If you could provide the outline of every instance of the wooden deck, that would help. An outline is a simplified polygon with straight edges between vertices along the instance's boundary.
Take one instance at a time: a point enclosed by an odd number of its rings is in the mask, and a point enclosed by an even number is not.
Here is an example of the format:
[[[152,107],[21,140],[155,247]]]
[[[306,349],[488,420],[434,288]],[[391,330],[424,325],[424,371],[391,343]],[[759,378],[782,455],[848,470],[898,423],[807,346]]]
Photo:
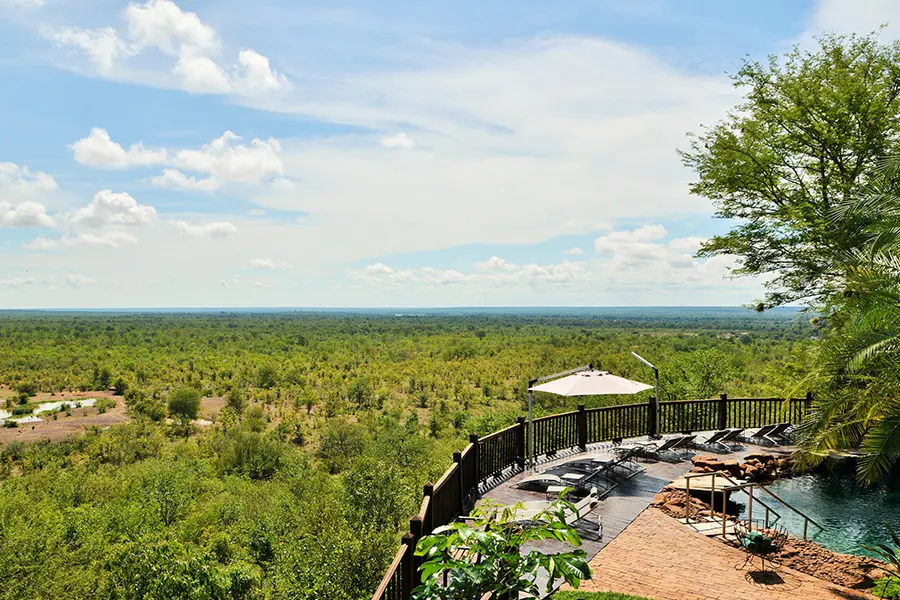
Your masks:
[[[691,469],[690,457],[699,454],[712,454],[702,450],[693,450],[677,462],[655,461],[642,461],[638,463],[644,469],[642,473],[623,481],[598,503],[589,516],[576,524],[576,529],[583,538],[582,548],[590,560],[613,540],[647,508],[655,495],[671,482],[679,478]],[[516,474],[494,488],[483,493],[483,498],[505,505],[528,501],[545,500],[546,494],[513,488],[530,473],[525,472]],[[555,471],[568,462],[584,459],[588,457],[609,455],[610,444],[590,446],[586,452],[570,454],[537,466],[538,472]],[[761,451],[782,452],[789,450],[783,446],[775,448],[745,444],[745,448],[736,452],[715,454],[722,460],[742,460],[744,456]],[[534,550],[550,553],[565,551],[571,547],[557,541],[544,541],[523,547],[523,552]],[[602,522],[603,536],[598,538],[598,525]],[[707,436],[700,434],[701,439]]]

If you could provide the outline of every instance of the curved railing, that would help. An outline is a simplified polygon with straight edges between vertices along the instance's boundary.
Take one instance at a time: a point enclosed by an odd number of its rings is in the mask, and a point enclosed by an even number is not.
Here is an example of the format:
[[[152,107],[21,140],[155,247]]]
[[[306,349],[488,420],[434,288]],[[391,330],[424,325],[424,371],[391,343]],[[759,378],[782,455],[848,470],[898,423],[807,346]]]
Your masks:
[[[782,422],[800,424],[812,404],[812,395],[788,400],[773,398],[729,398],[724,393],[719,399],[658,402],[652,397],[648,402],[589,409],[579,405],[578,410],[534,419],[534,442],[536,456],[552,456],[558,452],[574,449],[585,450],[589,444],[643,436],[734,428],[755,428]],[[436,483],[425,484],[419,512],[410,520],[410,528],[372,600],[408,600],[418,582],[417,575],[421,560],[414,556],[415,547],[421,537],[471,511],[480,493],[525,467],[527,422],[520,416],[516,424],[481,438],[474,434],[470,436],[470,443],[463,451],[454,453],[453,464]]]

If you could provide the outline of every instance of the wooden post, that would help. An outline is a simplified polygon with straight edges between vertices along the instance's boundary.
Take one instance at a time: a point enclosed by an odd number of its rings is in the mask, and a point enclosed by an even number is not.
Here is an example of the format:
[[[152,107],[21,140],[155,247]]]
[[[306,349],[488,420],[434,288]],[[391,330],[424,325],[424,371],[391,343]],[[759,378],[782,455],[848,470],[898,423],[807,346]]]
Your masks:
[[[479,436],[476,434],[470,434],[470,442],[473,446],[471,453],[472,455],[471,460],[474,460],[475,485],[473,492],[473,502],[479,498],[479,486],[482,476],[480,466],[480,447]]]
[[[465,503],[466,491],[464,488],[464,482],[465,478],[463,470],[461,451],[455,451],[453,454],[453,460],[457,467],[457,479],[459,482],[459,494],[457,500],[458,504],[457,509],[457,515],[463,515],[465,512]]]
[[[685,478],[686,488],[686,496],[687,494],[685,509],[685,517],[686,523],[690,524],[690,511],[691,505],[690,484],[691,478]]]
[[[588,434],[586,410],[584,404],[579,404],[576,416],[577,444],[579,448],[582,452],[586,451]]]
[[[718,405],[718,429],[723,430],[727,428],[728,424],[728,411],[727,394],[724,393],[720,395],[720,399]]]
[[[716,479],[717,473],[713,471],[712,476],[711,490],[710,505],[710,515],[713,516],[715,512],[714,509],[715,501]],[[724,491],[723,494],[724,497]]]
[[[520,415],[517,419],[518,430],[517,428],[517,449],[516,462],[519,469],[524,469],[526,458],[526,418]]]
[[[410,521],[410,533],[412,540],[412,550],[414,551],[419,541],[422,537],[423,532],[422,519],[418,516],[414,516]],[[411,580],[413,583],[414,588],[419,581],[418,570],[422,561],[422,557],[415,557],[414,553],[410,555],[409,567],[411,572]]]
[[[400,566],[401,574],[401,597],[405,599],[412,597],[412,590],[417,586],[416,582],[415,551],[417,542],[414,535],[409,532],[403,535],[402,542],[406,547],[406,550]]]
[[[804,413],[801,418],[801,422],[806,416],[812,408],[813,398],[813,393],[808,391],[805,398],[804,403]],[[794,425],[800,425],[798,423]]]

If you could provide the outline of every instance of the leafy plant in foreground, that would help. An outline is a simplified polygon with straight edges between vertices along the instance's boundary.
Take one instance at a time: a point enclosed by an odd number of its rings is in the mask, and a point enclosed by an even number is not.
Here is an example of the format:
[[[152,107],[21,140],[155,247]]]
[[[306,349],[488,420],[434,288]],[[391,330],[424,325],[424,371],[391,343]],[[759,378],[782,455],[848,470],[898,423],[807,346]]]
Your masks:
[[[893,547],[883,543],[876,544],[875,546],[863,545],[863,548],[878,555],[887,565],[881,568],[888,574],[887,580],[882,587],[886,591],[889,587],[890,581],[894,579],[900,582],[900,537],[890,526],[884,524],[891,536],[893,543]]]
[[[524,598],[536,600],[551,592],[555,582],[561,579],[576,589],[581,581],[591,577],[591,570],[585,559],[585,552],[579,549],[554,554],[535,551],[521,554],[520,550],[526,543],[544,540],[556,540],[578,547],[583,542],[575,529],[566,522],[566,510],[573,511],[574,507],[566,500],[559,500],[528,521],[516,521],[515,512],[523,507],[521,503],[502,509],[490,504],[475,509],[468,520],[436,529],[433,535],[424,537],[418,544],[416,555],[427,557],[421,568],[423,585],[417,588],[414,597],[418,600],[466,600],[493,593],[500,598]],[[536,578],[542,570],[549,574],[546,589],[542,591]],[[469,558],[475,554],[481,559],[474,565]],[[460,550],[467,550],[462,557]]]

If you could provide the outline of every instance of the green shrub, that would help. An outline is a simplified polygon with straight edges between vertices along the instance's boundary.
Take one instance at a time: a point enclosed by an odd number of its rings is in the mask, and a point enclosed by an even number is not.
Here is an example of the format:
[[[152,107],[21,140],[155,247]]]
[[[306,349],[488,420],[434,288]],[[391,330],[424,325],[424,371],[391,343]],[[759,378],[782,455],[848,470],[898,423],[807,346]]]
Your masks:
[[[254,480],[268,479],[274,476],[281,464],[284,452],[284,446],[280,441],[272,439],[262,433],[237,429],[222,435],[217,441],[216,448],[219,459],[219,469],[226,474],[238,474]]]
[[[33,413],[35,407],[25,405],[27,406],[19,406],[12,409],[12,416],[18,416],[25,415]]]

